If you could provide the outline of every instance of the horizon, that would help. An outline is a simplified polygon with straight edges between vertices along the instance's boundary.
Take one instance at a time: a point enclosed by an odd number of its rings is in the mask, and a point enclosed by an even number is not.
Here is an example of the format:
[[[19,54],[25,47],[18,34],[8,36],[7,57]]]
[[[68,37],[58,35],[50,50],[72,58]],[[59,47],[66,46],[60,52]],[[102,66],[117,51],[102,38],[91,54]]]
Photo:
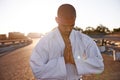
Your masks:
[[[15,32],[21,33],[24,34],[26,37],[28,34],[30,34],[30,33],[37,33],[37,34],[42,34],[43,35],[51,31],[51,30],[47,32],[43,33],[42,32],[33,32],[31,31],[32,32],[24,33],[24,32],[19,32],[19,31],[11,31],[13,34]],[[8,36],[8,35],[10,32],[6,32],[6,33],[0,33],[0,36],[1,34],[6,34]],[[108,29],[112,32],[113,30],[110,30],[107,26],[106,28],[108,28]],[[117,29],[120,28],[119,26],[118,28],[113,28],[113,29]],[[79,26],[74,26],[80,28]],[[91,26],[88,26],[88,27],[91,27]],[[93,29],[96,29],[97,27]],[[85,31],[85,30],[82,30]],[[104,26],[104,25],[103,25]],[[82,29],[82,28],[81,28]]]

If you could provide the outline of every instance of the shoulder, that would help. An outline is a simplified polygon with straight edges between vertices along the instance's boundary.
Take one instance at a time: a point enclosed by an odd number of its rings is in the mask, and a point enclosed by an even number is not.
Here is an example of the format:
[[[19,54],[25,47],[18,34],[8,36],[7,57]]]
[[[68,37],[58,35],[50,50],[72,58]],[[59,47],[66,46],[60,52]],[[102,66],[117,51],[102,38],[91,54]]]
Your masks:
[[[35,46],[34,50],[35,49],[40,50],[41,49],[45,49],[45,50],[49,49],[49,46],[52,40],[52,36],[53,37],[55,33],[54,29],[53,31],[50,31],[50,32],[46,34],[41,38],[40,39]]]
[[[83,39],[89,41],[93,41],[93,39],[89,36],[83,33],[79,33],[81,34]]]
[[[39,41],[39,43],[47,43],[52,40],[56,33],[56,29],[53,30],[45,34]]]
[[[80,38],[83,42],[88,43],[94,42],[94,40],[89,36],[79,31],[76,31],[74,30],[75,35],[78,37],[79,37],[79,40]]]
[[[79,31],[73,30],[73,33],[76,35],[82,37],[80,38],[89,39],[93,39],[91,37]]]

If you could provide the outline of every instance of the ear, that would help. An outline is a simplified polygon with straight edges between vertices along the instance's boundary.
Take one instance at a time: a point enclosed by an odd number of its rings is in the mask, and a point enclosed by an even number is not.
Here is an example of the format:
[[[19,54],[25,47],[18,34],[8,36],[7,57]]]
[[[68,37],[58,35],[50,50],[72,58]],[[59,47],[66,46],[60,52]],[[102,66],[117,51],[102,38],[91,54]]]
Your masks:
[[[55,17],[56,22],[59,23],[58,17]]]

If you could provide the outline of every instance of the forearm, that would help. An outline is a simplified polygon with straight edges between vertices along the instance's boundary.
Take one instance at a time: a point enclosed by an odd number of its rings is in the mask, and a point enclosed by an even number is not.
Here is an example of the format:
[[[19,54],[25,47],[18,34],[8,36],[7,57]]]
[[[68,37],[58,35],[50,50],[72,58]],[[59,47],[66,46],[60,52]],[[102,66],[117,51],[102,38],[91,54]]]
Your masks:
[[[66,76],[66,69],[65,64],[64,57],[58,57],[50,60],[46,63],[43,63],[43,59],[42,61],[41,58],[36,58],[40,56],[38,55],[34,55],[37,53],[33,54],[30,60],[30,65],[34,74],[37,79],[41,79],[52,78],[59,78],[57,79],[62,78],[65,76]]]

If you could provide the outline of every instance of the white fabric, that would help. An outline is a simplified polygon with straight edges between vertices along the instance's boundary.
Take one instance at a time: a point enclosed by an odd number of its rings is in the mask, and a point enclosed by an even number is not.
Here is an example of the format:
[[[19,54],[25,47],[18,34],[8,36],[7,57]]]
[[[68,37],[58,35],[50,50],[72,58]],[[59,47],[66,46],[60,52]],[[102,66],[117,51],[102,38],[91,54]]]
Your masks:
[[[120,52],[115,52],[115,51],[114,49],[113,54],[114,61],[120,61]]]
[[[76,66],[76,68],[74,65],[70,64],[65,64],[63,54],[65,45],[58,28],[57,28],[53,30],[53,31],[49,33],[40,40],[34,49],[30,59],[30,65],[34,74],[37,79],[42,80],[77,80],[79,79],[81,75],[90,73],[94,72],[97,73],[101,73],[104,69],[103,59],[96,44],[92,39],[85,35],[77,31],[73,30],[72,31],[70,37],[72,48],[74,58]]]
[[[106,50],[105,46],[99,46],[100,53],[101,52],[105,52]]]
[[[119,60],[120,62],[120,52],[116,52],[116,60]]]

